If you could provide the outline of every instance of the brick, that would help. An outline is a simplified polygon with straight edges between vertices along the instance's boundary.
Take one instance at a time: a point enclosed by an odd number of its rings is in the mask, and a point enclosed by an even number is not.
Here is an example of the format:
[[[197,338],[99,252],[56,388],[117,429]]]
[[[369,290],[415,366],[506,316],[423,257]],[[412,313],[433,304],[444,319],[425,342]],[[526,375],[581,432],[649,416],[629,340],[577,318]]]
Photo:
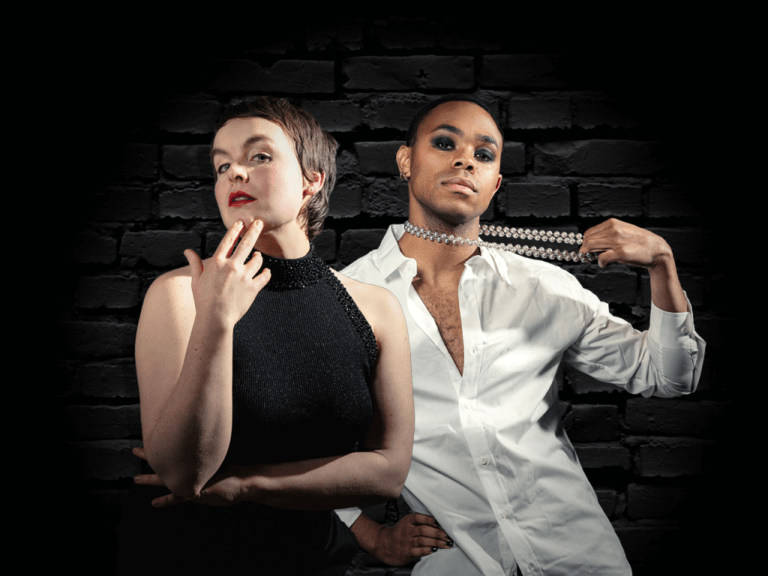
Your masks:
[[[110,264],[115,261],[117,254],[117,241],[113,238],[95,233],[86,232],[74,235],[68,260],[71,262],[79,264]]]
[[[141,440],[98,440],[100,441],[71,442],[66,444],[67,459],[75,469],[75,474],[82,479],[90,479],[108,481],[134,477],[141,472],[141,460],[132,454],[132,448],[141,445]]]
[[[652,185],[649,189],[649,201],[648,212],[649,216],[654,218],[667,217],[701,217],[707,204],[706,200],[695,191],[686,189],[676,185],[661,185]]]
[[[627,111],[621,109],[621,103],[615,100],[602,98],[579,98],[574,101],[573,127],[591,129],[600,127],[619,128],[633,128],[638,126],[637,122],[631,118]]]
[[[307,29],[303,37],[308,50],[313,52],[327,50],[357,51],[363,49],[363,43],[364,25],[363,21],[350,21],[348,22],[343,20],[328,24],[323,23],[322,26],[314,27],[310,25]]]
[[[418,112],[434,99],[426,95],[409,93],[410,94],[398,94],[374,95],[366,98],[362,110],[365,122],[371,129],[396,129],[406,132],[411,122]]]
[[[538,129],[571,128],[571,99],[562,97],[550,97],[542,96],[510,99],[508,106],[507,127],[514,129]]]
[[[570,194],[566,184],[535,183],[521,182],[505,184],[506,206],[506,215],[512,217],[534,216],[539,217],[554,217],[570,215]]]
[[[151,190],[146,187],[118,186],[110,186],[103,192],[93,194],[92,199],[93,210],[91,214],[96,221],[116,221],[120,222],[133,221],[145,221],[153,218],[153,204]]]
[[[323,231],[315,238],[313,242],[317,255],[326,262],[333,262],[336,258],[336,231],[329,229],[323,229]]]
[[[614,217],[641,216],[643,211],[642,202],[642,186],[585,183],[578,185],[578,215],[584,217]]]
[[[348,265],[378,247],[386,232],[386,229],[373,229],[369,230],[349,230],[343,233],[341,238],[340,255],[343,264]]]
[[[462,19],[453,20],[449,19],[441,19],[438,34],[438,42],[441,47],[451,50],[459,50],[468,51],[479,50],[485,53],[500,50],[503,45],[501,41],[489,37],[488,31],[483,27],[466,26],[466,22]]]
[[[678,274],[681,285],[687,296],[695,312],[697,307],[701,306],[705,303],[704,294],[704,289],[709,283],[701,277],[685,273],[678,270]],[[640,288],[641,300],[643,306],[650,307],[652,301],[651,296],[650,279],[649,275],[645,273],[641,275],[641,284]]]
[[[56,326],[60,336],[58,340],[66,357],[116,357],[132,356],[135,342],[136,325],[132,324],[107,322],[72,322],[59,322]]]
[[[337,154],[336,164],[337,182],[341,181],[345,175],[359,175],[359,169],[357,156],[348,150],[341,150],[341,152]]]
[[[221,60],[211,62],[208,89],[218,92],[230,92],[244,94],[301,93],[334,93],[334,63],[330,61],[306,60],[278,60],[271,67],[267,68],[246,60]]]
[[[591,291],[602,301],[612,303],[623,303],[632,304],[636,302],[638,295],[638,286],[637,273],[627,266],[614,264],[605,269],[593,268],[594,274],[586,274],[575,272],[574,274],[584,288]]]
[[[676,556],[688,557],[692,556],[680,545],[680,529],[668,526],[623,526],[614,528],[628,559],[633,564],[642,563],[651,565],[652,571],[650,573],[666,574],[689,573],[686,569],[679,571],[667,571]],[[652,569],[654,565],[662,566],[661,570]],[[686,568],[690,565],[690,561],[687,561]]]
[[[629,469],[630,465],[630,453],[627,448],[618,443],[596,442],[597,443],[579,444],[574,444],[574,449],[583,468],[593,468],[620,467],[624,469]]]
[[[632,483],[627,488],[627,515],[632,518],[661,518],[678,517],[687,512],[692,500],[695,499],[691,489],[675,486],[644,485]]]
[[[359,142],[354,144],[355,152],[357,153],[359,164],[359,169],[362,174],[388,174],[399,175],[399,169],[396,160],[396,154],[403,142]]]
[[[213,179],[213,169],[210,157],[210,145],[165,145],[162,149],[162,161],[164,173],[172,178],[181,179]]]
[[[711,235],[708,231],[698,228],[687,227],[665,228],[648,227],[647,229],[665,239],[672,249],[676,262],[680,265],[681,263],[702,265],[709,264],[711,255],[710,245]]]
[[[197,233],[181,231],[161,231],[153,230],[141,232],[126,232],[123,237],[120,253],[124,258],[123,266],[132,267],[141,260],[152,266],[163,267],[178,267],[188,264],[182,252],[189,248],[199,252],[201,245],[201,239]]]
[[[504,175],[519,174],[524,174],[526,170],[525,145],[518,142],[508,142],[503,145],[501,160],[500,172]]]
[[[220,219],[221,215],[213,189],[213,184],[202,186],[185,186],[160,193],[159,198],[159,218],[204,219]]]
[[[221,229],[211,232],[206,233],[205,238],[205,250],[202,258],[207,258],[212,257],[221,242],[221,241],[226,233],[222,225]],[[199,250],[195,251],[200,254]]]
[[[76,297],[76,305],[81,308],[101,308],[120,309],[131,308],[139,304],[140,285],[138,279],[119,276],[101,276],[99,277],[82,277],[79,282]]]
[[[615,440],[619,438],[619,415],[617,406],[609,405],[586,405],[574,404],[571,409],[569,423],[565,428],[572,442],[595,442]]]
[[[375,179],[365,189],[363,193],[363,200],[364,212],[371,216],[396,216],[407,218],[409,213],[409,195],[407,183],[399,180],[389,179]]]
[[[439,31],[436,22],[429,20],[397,17],[374,22],[373,34],[385,49],[432,49],[436,47],[436,36]]]
[[[557,56],[542,54],[523,54],[521,55],[485,55],[482,59],[482,66],[479,77],[479,85],[484,88],[529,88],[533,89],[542,88],[562,88],[568,86],[569,80],[560,66],[561,59]]]
[[[363,190],[361,186],[352,182],[346,182],[336,185],[331,195],[329,205],[329,216],[335,218],[345,218],[357,216],[361,214],[363,207]]]
[[[62,407],[59,416],[60,426],[59,431],[64,437],[84,439],[110,439],[141,438],[141,422],[139,404],[128,406],[70,406]]]
[[[534,144],[534,173],[538,175],[569,175],[573,174],[596,175],[651,175],[661,170],[664,166],[661,156],[661,145],[657,142],[621,140],[581,140],[543,143]]]
[[[320,124],[325,131],[332,132],[350,132],[360,127],[362,123],[362,112],[358,104],[352,101],[344,100],[322,101],[314,100],[302,101],[302,108],[311,114]]]
[[[214,100],[173,98],[168,100],[156,122],[156,126],[161,130],[174,134],[212,134],[216,122],[222,111],[222,107],[220,103]]]
[[[472,57],[458,56],[415,56],[393,57],[366,56],[349,58],[343,63],[343,72],[348,79],[344,84],[345,89],[360,90],[431,90],[448,89],[455,90],[470,89],[474,87],[474,61]]]
[[[704,400],[696,402],[687,399],[683,400],[650,398],[629,398],[627,402],[625,412],[625,424],[631,434],[643,434],[665,436],[707,436],[718,435],[722,430],[724,413],[728,408],[727,403]]]
[[[575,369],[567,365],[564,367],[565,379],[571,389],[577,394],[585,394],[595,392],[609,392],[618,393],[623,391],[623,389],[615,385],[600,381]]]
[[[644,477],[674,477],[678,476],[700,474],[702,470],[702,457],[705,441],[691,438],[675,438],[651,437],[635,438],[627,438],[628,443],[635,444],[634,455],[634,464],[638,474]]]
[[[127,180],[140,179],[145,180],[157,178],[158,158],[159,149],[157,145],[151,144],[134,143],[136,144],[126,144],[117,155],[116,161],[110,171],[111,177],[115,180]]]
[[[613,518],[617,507],[617,494],[616,490],[610,489],[602,489],[596,488],[595,491],[599,504],[608,518]]]
[[[139,394],[135,364],[132,360],[109,363],[90,363],[83,366],[78,379],[73,387],[75,392],[88,396],[103,398],[138,398]]]

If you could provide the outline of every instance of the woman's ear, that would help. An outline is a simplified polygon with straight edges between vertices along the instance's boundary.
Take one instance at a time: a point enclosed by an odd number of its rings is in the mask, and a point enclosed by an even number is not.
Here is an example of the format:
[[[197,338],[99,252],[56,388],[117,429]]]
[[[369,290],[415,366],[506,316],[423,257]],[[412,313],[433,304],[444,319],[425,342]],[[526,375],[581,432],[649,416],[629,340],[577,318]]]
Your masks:
[[[401,146],[396,154],[396,159],[399,169],[401,178],[407,181],[410,177],[410,148],[402,144]]]
[[[319,192],[322,188],[325,182],[325,172],[312,172],[313,180],[311,181],[304,179],[305,187],[303,193],[305,197],[314,195]]]

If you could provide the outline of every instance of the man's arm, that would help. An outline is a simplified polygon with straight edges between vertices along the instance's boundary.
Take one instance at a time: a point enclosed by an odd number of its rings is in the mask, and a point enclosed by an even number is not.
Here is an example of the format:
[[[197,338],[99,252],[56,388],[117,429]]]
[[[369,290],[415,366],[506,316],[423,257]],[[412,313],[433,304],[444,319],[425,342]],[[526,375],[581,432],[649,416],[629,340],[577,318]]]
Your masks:
[[[603,268],[614,262],[622,263],[649,269],[652,297],[652,302],[660,309],[667,312],[683,313],[688,311],[687,301],[679,281],[672,251],[667,242],[658,235],[633,225],[614,219],[610,219],[585,232],[580,252],[599,252],[598,263]]]
[[[626,322],[611,315],[606,304],[599,301],[591,292],[582,291],[583,301],[592,315],[581,338],[568,349],[565,359],[580,370],[600,380],[623,385],[630,393],[641,393],[645,396],[673,397],[688,394],[695,390],[700,375],[706,344],[694,331],[692,312],[680,284],[671,250],[667,242],[655,234],[619,220],[612,219],[590,229],[585,233],[581,252],[599,252],[598,262],[602,268],[616,262],[648,268],[650,277],[652,294],[651,320],[649,330],[643,333],[637,332]]]
[[[362,513],[352,525],[351,530],[355,535],[361,548],[374,557],[391,566],[402,566],[410,563],[414,560],[431,554],[441,549],[447,549],[453,547],[453,542],[446,532],[440,528],[436,520],[431,516],[415,513],[404,516],[395,526],[384,526],[372,520]]]

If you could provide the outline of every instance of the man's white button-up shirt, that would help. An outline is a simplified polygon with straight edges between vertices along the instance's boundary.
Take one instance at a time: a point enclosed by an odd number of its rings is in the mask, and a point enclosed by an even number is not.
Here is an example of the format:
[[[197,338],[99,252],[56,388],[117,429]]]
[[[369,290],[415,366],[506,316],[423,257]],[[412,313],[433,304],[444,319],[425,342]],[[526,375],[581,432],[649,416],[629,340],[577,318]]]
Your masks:
[[[572,275],[554,265],[503,251],[485,249],[467,262],[459,284],[459,300],[465,352],[463,376],[459,372],[440,336],[436,323],[412,286],[417,263],[401,254],[397,241],[403,233],[403,226],[391,226],[379,247],[341,272],[355,280],[388,288],[399,300],[406,319],[410,343],[416,420],[412,462],[402,495],[414,511],[434,516],[456,544],[420,559],[413,575],[513,575],[518,564],[524,575],[627,574],[631,573],[619,540],[603,512],[561,424],[555,375],[561,360],[594,377],[646,396],[678,397],[696,389],[706,344],[694,331],[692,313],[666,313],[653,306],[649,330],[642,333],[609,312],[607,305],[582,287]],[[359,509],[337,511],[350,526],[358,516]]]

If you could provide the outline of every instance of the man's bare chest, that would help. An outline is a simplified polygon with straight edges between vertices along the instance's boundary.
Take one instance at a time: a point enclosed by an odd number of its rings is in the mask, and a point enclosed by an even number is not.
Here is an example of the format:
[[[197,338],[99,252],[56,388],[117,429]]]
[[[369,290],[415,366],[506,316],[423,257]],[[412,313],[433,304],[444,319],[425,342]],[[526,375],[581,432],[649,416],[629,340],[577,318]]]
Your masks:
[[[435,322],[441,337],[459,372],[463,374],[464,349],[461,316],[459,305],[458,290],[443,290],[414,284],[417,293]]]

